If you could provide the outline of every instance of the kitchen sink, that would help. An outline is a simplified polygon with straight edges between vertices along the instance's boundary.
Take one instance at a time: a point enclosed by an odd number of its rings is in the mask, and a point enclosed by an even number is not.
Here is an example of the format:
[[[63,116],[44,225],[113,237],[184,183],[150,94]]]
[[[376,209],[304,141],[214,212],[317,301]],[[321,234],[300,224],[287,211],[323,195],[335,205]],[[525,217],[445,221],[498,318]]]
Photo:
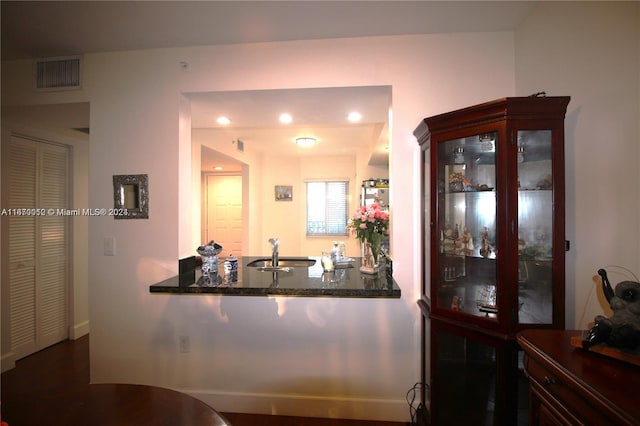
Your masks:
[[[247,264],[248,267],[253,267],[260,268],[264,270],[276,270],[276,268],[282,268],[280,269],[295,267],[311,267],[316,263],[316,259],[297,257],[283,257],[279,259],[278,266],[272,266],[272,258],[264,258],[256,259]]]

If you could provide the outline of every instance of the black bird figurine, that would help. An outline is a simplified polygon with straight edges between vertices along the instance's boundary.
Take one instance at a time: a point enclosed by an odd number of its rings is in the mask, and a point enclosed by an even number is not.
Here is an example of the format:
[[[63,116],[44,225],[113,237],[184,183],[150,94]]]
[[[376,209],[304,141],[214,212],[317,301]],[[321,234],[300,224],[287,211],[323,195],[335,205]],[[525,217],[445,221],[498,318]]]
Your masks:
[[[599,343],[605,343],[610,346],[619,348],[634,349],[640,344],[640,282],[628,281],[621,281],[613,291],[605,269],[599,269],[598,274],[601,278],[603,292],[614,314],[609,318],[601,315],[595,316],[595,323],[582,343],[582,348],[587,349]]]

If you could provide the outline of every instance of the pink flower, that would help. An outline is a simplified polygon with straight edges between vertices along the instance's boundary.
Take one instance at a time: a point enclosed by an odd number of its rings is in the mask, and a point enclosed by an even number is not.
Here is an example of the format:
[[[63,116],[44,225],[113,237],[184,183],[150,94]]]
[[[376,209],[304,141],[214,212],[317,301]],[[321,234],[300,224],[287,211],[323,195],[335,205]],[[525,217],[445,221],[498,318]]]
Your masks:
[[[389,214],[383,210],[379,204],[375,203],[369,206],[359,206],[348,223],[347,227],[356,238],[362,242],[369,242],[379,244],[381,236],[388,235],[389,221]]]

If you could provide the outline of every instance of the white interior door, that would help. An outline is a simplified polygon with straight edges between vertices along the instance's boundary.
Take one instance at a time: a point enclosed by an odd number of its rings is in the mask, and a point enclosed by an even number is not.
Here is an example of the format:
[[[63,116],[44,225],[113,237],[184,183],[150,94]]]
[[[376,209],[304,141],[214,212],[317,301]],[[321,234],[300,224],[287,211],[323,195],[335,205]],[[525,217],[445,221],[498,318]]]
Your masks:
[[[3,302],[3,309],[9,309],[9,339],[14,357],[18,359],[53,344],[68,338],[68,219],[66,215],[54,213],[59,209],[68,208],[68,151],[67,147],[12,136],[4,165],[7,169],[2,191],[7,193],[7,208],[3,210],[7,233],[8,244],[3,245],[8,252],[8,271],[3,277],[3,282],[8,282],[9,303]]]
[[[237,257],[242,257],[242,177],[238,175],[230,176],[207,174],[205,178],[205,233],[205,242],[213,240],[223,246],[223,251],[220,255],[225,257],[233,254]]]

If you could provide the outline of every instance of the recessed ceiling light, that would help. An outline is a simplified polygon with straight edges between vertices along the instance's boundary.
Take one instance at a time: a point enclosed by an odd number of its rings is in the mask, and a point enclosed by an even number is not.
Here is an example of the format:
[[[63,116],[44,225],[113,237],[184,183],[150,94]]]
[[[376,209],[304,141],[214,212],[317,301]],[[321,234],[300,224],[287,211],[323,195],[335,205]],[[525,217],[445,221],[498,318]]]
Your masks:
[[[310,137],[301,137],[295,139],[296,144],[301,147],[310,147],[316,144],[317,142],[318,141],[314,138]]]
[[[279,121],[284,124],[287,124],[292,122],[292,117],[290,114],[286,113],[282,113],[279,117]]]
[[[222,116],[221,116],[216,119],[217,123],[221,125],[228,125],[232,122],[231,121],[228,117]]]
[[[213,170],[214,169],[216,171],[222,171],[223,169],[223,167],[219,166],[214,166]]]
[[[350,122],[359,122],[362,118],[362,114],[356,111],[355,111],[348,113],[348,117],[347,117]]]

